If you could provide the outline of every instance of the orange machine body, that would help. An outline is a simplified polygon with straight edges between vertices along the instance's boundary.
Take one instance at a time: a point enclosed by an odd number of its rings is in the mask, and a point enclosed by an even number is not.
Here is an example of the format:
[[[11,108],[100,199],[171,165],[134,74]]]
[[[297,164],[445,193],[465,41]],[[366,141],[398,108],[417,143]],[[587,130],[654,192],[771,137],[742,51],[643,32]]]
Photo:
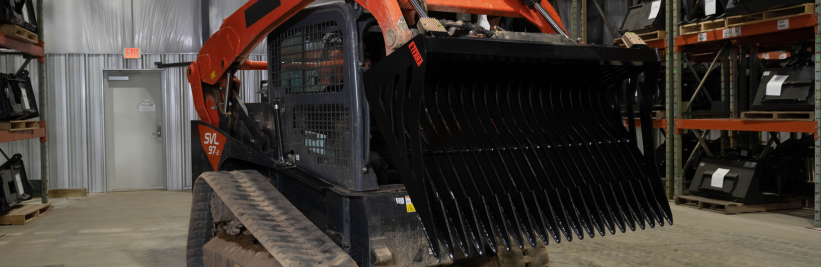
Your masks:
[[[187,77],[191,86],[194,106],[201,120],[212,125],[219,125],[217,102],[224,96],[213,95],[214,90],[205,90],[205,87],[224,86],[228,71],[257,69],[261,70],[267,69],[267,63],[247,61],[247,57],[269,33],[310,4],[313,0],[250,0],[229,17],[224,19],[221,26],[202,47],[196,60],[192,62],[187,71]],[[490,16],[524,18],[546,33],[555,33],[546,20],[518,0],[424,0],[428,11],[435,11],[459,13],[482,14]],[[405,18],[413,18],[416,14],[408,0],[356,0],[356,2],[373,15],[383,30],[386,48],[389,53],[407,42],[413,37]],[[554,8],[544,0],[541,5],[563,30],[566,30]],[[233,88],[238,88],[239,80],[234,78]]]

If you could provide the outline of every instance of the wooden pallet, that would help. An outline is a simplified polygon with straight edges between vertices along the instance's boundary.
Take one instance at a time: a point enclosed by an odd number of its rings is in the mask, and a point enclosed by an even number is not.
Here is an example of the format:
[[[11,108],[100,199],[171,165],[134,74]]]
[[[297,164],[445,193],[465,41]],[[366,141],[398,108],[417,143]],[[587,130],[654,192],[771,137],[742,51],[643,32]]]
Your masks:
[[[35,120],[28,120],[24,121],[0,121],[0,131],[18,131],[38,129],[39,127],[39,121]]]
[[[759,121],[815,121],[814,112],[808,111],[749,111],[747,112],[742,112],[741,116],[742,120]]]
[[[759,12],[730,17],[726,18],[726,28],[730,28],[750,24],[773,20],[787,19],[788,18],[814,13],[814,4],[810,3],[811,4],[805,4],[794,6],[775,9]]]
[[[665,119],[666,117],[666,112],[663,110],[653,110],[651,113],[651,115],[652,119],[656,120]],[[622,116],[624,121],[625,120],[627,119],[627,115],[626,112],[622,111]],[[637,111],[636,110],[634,118],[639,119],[639,112]]]
[[[703,197],[688,195],[684,195],[675,197],[674,202],[677,206],[683,204],[697,207],[698,209],[709,208],[717,209],[728,215],[743,213],[762,212],[789,209],[796,209],[804,207],[800,199],[789,199],[785,202],[784,202],[750,205],[734,202],[707,198]]]
[[[23,205],[15,208],[8,212],[7,214],[0,216],[0,225],[24,225],[48,213],[52,210],[53,206],[50,204],[36,204],[32,205]]]
[[[726,23],[725,27],[729,28],[744,25],[755,22],[763,21],[764,17],[763,16],[763,12],[754,13],[728,17],[726,19]]]
[[[666,31],[662,30],[657,31],[638,34],[635,34],[642,39],[645,43],[662,39],[666,38]],[[621,46],[627,46],[622,38],[616,38],[618,39],[614,39],[614,42],[618,43]]]
[[[35,34],[17,25],[11,24],[0,25],[0,32],[9,37],[33,44],[38,44],[39,39],[37,34]]]
[[[769,10],[763,12],[764,18],[765,20],[770,19],[774,19],[793,16],[798,15],[809,14],[813,14],[815,9],[814,4],[810,3],[800,5]]]
[[[681,36],[692,34],[695,34],[701,32],[701,27],[700,23],[694,23],[690,24],[679,26],[679,32]]]
[[[727,24],[726,23],[726,19],[719,19],[703,22],[695,23],[679,26],[679,31],[680,35],[684,35],[695,34],[703,32],[711,31],[725,28]]]
[[[726,19],[716,19],[718,20],[714,20],[700,23],[699,24],[701,27],[701,32],[711,31],[714,30],[726,28]]]

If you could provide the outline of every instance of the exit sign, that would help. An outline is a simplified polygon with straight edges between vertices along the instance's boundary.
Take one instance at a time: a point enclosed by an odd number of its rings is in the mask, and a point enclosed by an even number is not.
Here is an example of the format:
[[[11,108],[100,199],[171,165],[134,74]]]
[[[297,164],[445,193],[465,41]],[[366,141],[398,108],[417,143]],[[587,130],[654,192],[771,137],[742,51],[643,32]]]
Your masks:
[[[136,59],[140,58],[141,55],[140,50],[139,48],[124,48],[122,53],[124,58],[127,59]]]

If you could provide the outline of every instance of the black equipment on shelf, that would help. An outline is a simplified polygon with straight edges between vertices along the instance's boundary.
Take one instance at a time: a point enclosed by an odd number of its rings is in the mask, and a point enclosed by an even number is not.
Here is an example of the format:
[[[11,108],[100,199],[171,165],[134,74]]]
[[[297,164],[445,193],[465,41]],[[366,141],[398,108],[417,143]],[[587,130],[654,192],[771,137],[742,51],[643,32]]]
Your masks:
[[[772,0],[730,0],[726,5],[726,15],[731,16],[740,15],[757,12],[780,7],[785,7],[815,2],[812,0],[780,0],[776,1]]]
[[[814,64],[811,53],[802,53],[775,64],[771,64],[766,68],[754,100],[753,101],[752,110],[759,111],[814,111]]]
[[[682,0],[682,9],[685,13],[681,22],[679,25],[689,24],[720,19],[726,17],[725,12],[725,8],[730,0]]]
[[[34,190],[27,177],[21,154],[14,154],[7,162],[0,166],[0,192],[0,213],[3,213],[10,209],[14,206],[26,200],[30,200]]]
[[[0,0],[0,24],[13,24],[21,27],[38,35],[39,31],[34,6],[31,0]]]
[[[622,34],[629,32],[639,33],[656,31],[665,29],[665,1],[657,0],[655,1],[641,1],[629,8],[621,27],[618,32]]]
[[[814,137],[811,135],[806,135],[800,139],[792,138],[783,142],[767,154],[764,158],[759,161],[763,166],[764,170],[761,180],[761,190],[765,192],[774,193],[780,195],[810,199],[814,197],[814,179],[813,175],[814,151]]]
[[[763,170],[763,165],[756,161],[736,160],[728,158],[705,158],[700,161],[692,182],[689,188],[691,194],[705,197],[735,201],[746,204],[756,204],[783,201],[782,197],[763,194],[760,187]]]
[[[29,75],[28,71],[23,70],[15,74],[0,74],[0,100],[0,120],[20,120],[32,118],[39,116],[39,111],[37,106],[36,99]]]

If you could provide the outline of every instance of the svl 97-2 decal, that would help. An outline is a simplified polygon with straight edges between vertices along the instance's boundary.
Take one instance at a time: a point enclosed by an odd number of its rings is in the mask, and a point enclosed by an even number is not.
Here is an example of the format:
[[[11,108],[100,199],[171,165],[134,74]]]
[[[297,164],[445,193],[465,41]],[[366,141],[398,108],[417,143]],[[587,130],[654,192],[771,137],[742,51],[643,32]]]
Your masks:
[[[211,128],[204,125],[199,125],[200,140],[204,150],[212,166],[214,171],[218,171],[218,166],[222,152],[226,139],[226,137],[215,130]]]

